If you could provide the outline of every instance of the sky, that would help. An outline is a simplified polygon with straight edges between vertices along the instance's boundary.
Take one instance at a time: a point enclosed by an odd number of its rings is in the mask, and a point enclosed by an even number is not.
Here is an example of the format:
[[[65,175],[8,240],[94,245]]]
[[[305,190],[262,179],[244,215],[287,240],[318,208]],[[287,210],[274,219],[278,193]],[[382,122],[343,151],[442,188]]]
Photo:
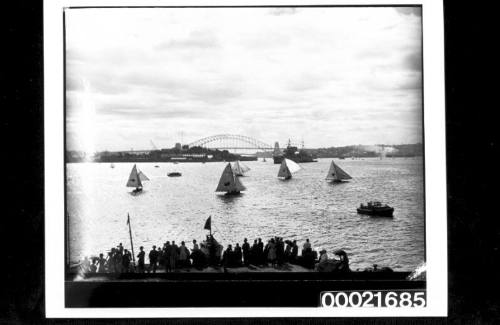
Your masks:
[[[290,138],[294,142],[304,141],[305,147],[314,148],[360,144],[397,144],[422,142],[422,118],[421,13],[419,8],[364,7],[352,8],[162,8],[66,9],[66,111],[67,149],[88,152],[151,149],[151,139],[158,148],[171,148],[177,142],[189,143],[215,134],[236,134],[252,137],[272,145],[278,140],[281,145]]]

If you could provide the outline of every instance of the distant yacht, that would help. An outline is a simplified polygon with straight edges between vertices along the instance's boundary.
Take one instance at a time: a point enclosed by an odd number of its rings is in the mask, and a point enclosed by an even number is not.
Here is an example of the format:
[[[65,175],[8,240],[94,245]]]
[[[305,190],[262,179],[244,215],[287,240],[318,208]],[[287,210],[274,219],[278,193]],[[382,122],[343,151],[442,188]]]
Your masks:
[[[116,166],[112,163],[111,162],[110,168],[114,168]]]
[[[251,169],[238,161],[235,161],[232,165],[233,172],[234,172],[236,176],[242,176]]]
[[[138,171],[136,166],[134,163],[134,165],[129,176],[128,182],[127,182],[126,186],[129,187],[135,187],[135,188],[132,193],[137,193],[142,191],[143,187],[142,182],[145,181],[149,181],[149,179],[145,174],[140,171]]]
[[[352,179],[352,177],[339,167],[339,166],[335,164],[333,160],[332,160],[328,173],[326,177],[326,180],[330,180],[334,182],[343,182],[341,181]]]
[[[246,190],[245,186],[241,182],[237,176],[236,176],[230,163],[228,163],[225,168],[222,174],[215,192],[226,192],[226,195],[234,195],[238,194],[242,191]]]
[[[281,163],[277,178],[283,178],[286,180],[292,178],[292,174],[300,170],[301,168],[298,164],[291,160],[286,158],[284,158]]]

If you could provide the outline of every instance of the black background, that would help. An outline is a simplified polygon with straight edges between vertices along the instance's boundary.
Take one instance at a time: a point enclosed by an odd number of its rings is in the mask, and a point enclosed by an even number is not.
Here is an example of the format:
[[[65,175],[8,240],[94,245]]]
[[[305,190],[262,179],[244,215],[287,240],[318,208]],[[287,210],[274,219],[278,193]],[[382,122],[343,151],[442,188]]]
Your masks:
[[[497,40],[494,12],[487,2],[472,2],[466,5],[452,0],[445,1],[446,107],[449,249],[449,321],[463,323],[494,323],[499,317],[499,296],[498,273],[495,264],[499,259],[500,231],[498,223],[500,202],[497,197],[498,161],[494,155],[499,150],[495,135],[499,128],[495,112],[498,108],[498,75],[497,71],[498,50],[494,48]],[[3,35],[1,51],[3,57],[0,78],[2,86],[0,102],[2,117],[2,160],[8,165],[3,168],[3,186],[0,235],[2,239],[0,267],[2,271],[0,294],[0,323],[67,323],[62,320],[44,320],[44,278],[43,257],[44,253],[43,192],[43,40],[42,1],[19,0],[3,6],[1,23]],[[389,319],[393,323],[427,323],[444,320],[439,319]],[[235,320],[216,320],[211,322],[230,324]],[[378,322],[371,319],[361,319],[357,323]],[[317,323],[332,323],[327,319],[315,319]],[[308,320],[294,319],[293,323],[302,323]],[[169,320],[180,325],[184,320]],[[344,320],[339,323],[352,323],[354,320]],[[275,319],[274,322],[283,323],[285,319]],[[96,320],[102,324],[111,322]],[[239,323],[249,323],[247,319]],[[259,320],[266,323],[270,320]]]

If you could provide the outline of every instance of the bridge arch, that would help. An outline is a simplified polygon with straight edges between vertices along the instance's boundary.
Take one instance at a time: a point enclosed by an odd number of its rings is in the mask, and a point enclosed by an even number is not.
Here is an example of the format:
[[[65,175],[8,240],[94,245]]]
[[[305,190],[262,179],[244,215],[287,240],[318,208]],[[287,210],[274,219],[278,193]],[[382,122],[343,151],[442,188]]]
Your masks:
[[[202,147],[222,149],[252,149],[267,150],[271,150],[274,148],[268,144],[254,138],[246,136],[241,135],[227,134],[217,134],[219,135],[214,135],[200,139],[188,144],[189,147],[193,147],[197,146]]]

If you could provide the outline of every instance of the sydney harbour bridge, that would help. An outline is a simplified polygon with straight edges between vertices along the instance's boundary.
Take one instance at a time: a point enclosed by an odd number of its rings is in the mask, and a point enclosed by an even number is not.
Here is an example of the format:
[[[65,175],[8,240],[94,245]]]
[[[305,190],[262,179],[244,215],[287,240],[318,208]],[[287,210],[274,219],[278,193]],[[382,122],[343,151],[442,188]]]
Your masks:
[[[251,137],[241,135],[227,134],[219,134],[203,138],[188,144],[190,148],[198,146],[199,147],[214,149],[234,151],[238,151],[242,150],[247,151],[251,150],[256,151],[267,151],[275,149],[273,146]]]
[[[188,146],[188,148],[199,147],[210,149],[227,150],[233,152],[242,152],[249,153],[277,151],[279,148],[277,141],[274,146],[273,146],[257,139],[248,136],[231,134],[218,134],[199,139],[187,144],[178,144],[176,145]],[[141,150],[119,151],[123,153],[145,154],[158,149],[151,140],[152,149]]]

